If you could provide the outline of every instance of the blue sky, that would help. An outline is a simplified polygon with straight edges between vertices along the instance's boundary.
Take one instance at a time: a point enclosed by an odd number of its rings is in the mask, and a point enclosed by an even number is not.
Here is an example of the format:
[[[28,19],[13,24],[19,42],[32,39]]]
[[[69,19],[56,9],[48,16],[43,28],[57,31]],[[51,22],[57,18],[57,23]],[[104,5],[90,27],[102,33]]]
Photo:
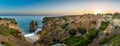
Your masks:
[[[94,10],[99,9],[107,13],[109,12],[112,13],[116,12],[120,12],[120,5],[119,7],[120,1],[118,0],[0,0],[0,13],[12,13],[27,14],[81,14],[88,13],[92,13]]]

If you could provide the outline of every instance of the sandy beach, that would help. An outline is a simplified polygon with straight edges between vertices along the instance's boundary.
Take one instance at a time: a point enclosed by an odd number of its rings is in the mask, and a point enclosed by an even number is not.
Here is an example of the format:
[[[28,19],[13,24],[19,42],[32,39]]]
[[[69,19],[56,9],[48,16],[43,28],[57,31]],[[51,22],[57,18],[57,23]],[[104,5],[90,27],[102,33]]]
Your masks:
[[[39,34],[35,34],[35,35],[25,37],[25,38],[28,42],[33,43],[39,39]]]

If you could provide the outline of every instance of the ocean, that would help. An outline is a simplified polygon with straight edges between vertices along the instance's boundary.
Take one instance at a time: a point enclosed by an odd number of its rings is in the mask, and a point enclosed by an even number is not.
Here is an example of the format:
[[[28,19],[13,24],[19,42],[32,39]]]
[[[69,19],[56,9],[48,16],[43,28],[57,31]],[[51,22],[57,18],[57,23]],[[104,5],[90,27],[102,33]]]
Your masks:
[[[16,21],[19,27],[22,31],[23,31],[24,35],[30,34],[28,35],[33,34],[35,33],[30,33],[29,29],[29,25],[32,20],[39,22],[38,23],[38,29],[35,29],[40,31],[42,27],[43,26],[42,21],[45,16],[33,16],[35,15],[31,16],[22,16],[18,15],[20,16],[0,16],[2,18],[14,18]],[[36,32],[38,32],[37,30]]]

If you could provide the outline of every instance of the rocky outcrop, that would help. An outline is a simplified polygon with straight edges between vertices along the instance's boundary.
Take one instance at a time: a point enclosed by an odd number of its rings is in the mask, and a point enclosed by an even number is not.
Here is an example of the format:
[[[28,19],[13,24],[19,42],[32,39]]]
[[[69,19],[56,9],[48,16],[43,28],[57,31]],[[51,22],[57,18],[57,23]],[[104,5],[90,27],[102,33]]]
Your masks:
[[[5,41],[5,46],[7,46],[11,44],[13,46],[33,46],[33,45],[26,41],[24,37],[23,33],[19,28],[16,21],[14,20],[16,19],[8,18],[1,18],[0,21],[0,43],[4,45],[3,41],[4,43]]]
[[[16,21],[14,20],[16,19],[10,18],[1,18],[0,21],[0,25],[7,26],[10,28],[16,29],[20,29],[19,28]]]
[[[32,20],[29,25],[30,31],[31,32],[35,32],[35,30],[36,30],[38,25],[37,21]]]
[[[42,46],[47,46],[54,42],[54,40],[57,40],[62,41],[62,40],[70,37],[69,30],[73,29],[77,30],[79,27],[83,27],[88,30],[92,28],[94,28],[98,25],[97,21],[98,23],[98,20],[103,18],[103,16],[101,15],[96,16],[94,15],[85,15],[83,16],[68,16],[54,17],[45,17],[43,20],[43,24],[44,24],[42,28],[42,31],[40,33],[40,40],[36,42],[36,44],[40,44]],[[77,32],[76,36],[82,36],[82,34],[78,33]]]
[[[6,30],[13,30],[10,32],[15,32],[18,33],[14,35],[19,38],[24,40],[23,32],[20,30],[18,26],[16,21],[14,20],[16,19],[10,18],[1,18],[0,21],[1,31],[5,31],[2,29],[6,28]]]
[[[38,34],[40,34],[40,39],[36,42],[35,43],[36,46],[47,46],[51,45],[52,46],[61,45],[65,46],[63,45],[68,46],[66,45],[70,46],[68,45],[73,46],[73,45],[77,46],[81,46],[79,45],[83,46],[85,45],[92,46],[98,46],[102,45],[107,46],[114,45],[116,46],[116,44],[119,45],[118,43],[120,42],[116,40],[119,38],[120,34],[120,21],[119,21],[120,19],[118,17],[116,18],[115,19],[113,15],[84,15],[82,16],[68,16],[52,17],[45,17],[43,20],[43,24],[42,31]],[[93,28],[97,31],[99,32],[93,36],[95,37],[92,37],[92,39],[89,39],[89,37],[85,35],[93,35],[96,32],[91,32],[91,34],[90,33],[91,29],[93,29]],[[83,28],[82,30],[80,27],[84,28],[88,31],[86,32],[83,31],[82,33]],[[71,36],[71,34],[73,34],[74,32],[74,36]],[[69,31],[70,31],[72,30],[72,31],[70,34]],[[77,43],[76,41],[75,39],[77,39]],[[80,41],[84,40],[83,41],[83,42]],[[64,43],[65,41],[65,45]],[[115,45],[114,43],[115,41]],[[79,39],[80,38],[82,39]]]

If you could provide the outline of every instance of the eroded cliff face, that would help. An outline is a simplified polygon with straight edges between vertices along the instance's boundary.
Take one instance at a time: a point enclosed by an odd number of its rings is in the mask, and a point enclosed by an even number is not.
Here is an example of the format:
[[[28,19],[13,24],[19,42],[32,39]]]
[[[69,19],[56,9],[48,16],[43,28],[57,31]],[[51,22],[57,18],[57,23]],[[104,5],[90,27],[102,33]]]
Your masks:
[[[96,26],[100,27],[98,26],[99,24],[99,19],[105,18],[101,15],[96,16],[94,15],[85,15],[83,16],[68,16],[54,17],[45,17],[43,20],[43,24],[44,24],[42,28],[42,31],[40,33],[40,40],[36,42],[36,44],[40,44],[42,46],[47,46],[51,44],[52,43],[57,40],[61,41],[65,39],[70,37],[69,30],[73,29],[77,30],[76,36],[81,36],[84,34],[78,33],[78,31],[79,33],[78,28],[83,27],[86,29],[87,29],[87,31],[92,28],[96,28]]]
[[[113,45],[117,46],[117,45],[119,46],[120,44],[117,43],[120,43],[116,40],[120,38],[119,35],[120,37],[120,23],[119,19],[120,20],[117,16],[109,15],[84,15],[82,16],[68,16],[52,17],[45,17],[43,20],[43,24],[44,24],[42,28],[42,31],[38,34],[40,34],[40,39],[36,42],[35,43],[36,46],[48,46],[52,44],[56,45],[54,46],[61,45],[68,46],[66,45],[75,46],[85,46],[83,45],[90,46],[101,46],[99,45],[108,46],[112,45],[115,46]]]
[[[16,19],[10,18],[1,18],[0,21],[0,43],[6,46],[10,45],[8,46],[12,45],[10,46],[33,46],[31,43],[27,42],[24,38],[23,33],[19,28],[16,21],[14,20]]]
[[[12,30],[17,33],[19,33],[15,35],[17,36],[21,39],[24,39],[23,34],[23,33],[19,28],[16,21],[14,20],[16,19],[10,18],[4,18],[0,19],[0,26],[2,27],[6,27],[6,30],[8,28]]]
[[[0,25],[7,26],[10,28],[16,29],[20,29],[19,28],[16,21],[14,20],[16,19],[10,18],[2,18],[4,19],[0,19]]]

